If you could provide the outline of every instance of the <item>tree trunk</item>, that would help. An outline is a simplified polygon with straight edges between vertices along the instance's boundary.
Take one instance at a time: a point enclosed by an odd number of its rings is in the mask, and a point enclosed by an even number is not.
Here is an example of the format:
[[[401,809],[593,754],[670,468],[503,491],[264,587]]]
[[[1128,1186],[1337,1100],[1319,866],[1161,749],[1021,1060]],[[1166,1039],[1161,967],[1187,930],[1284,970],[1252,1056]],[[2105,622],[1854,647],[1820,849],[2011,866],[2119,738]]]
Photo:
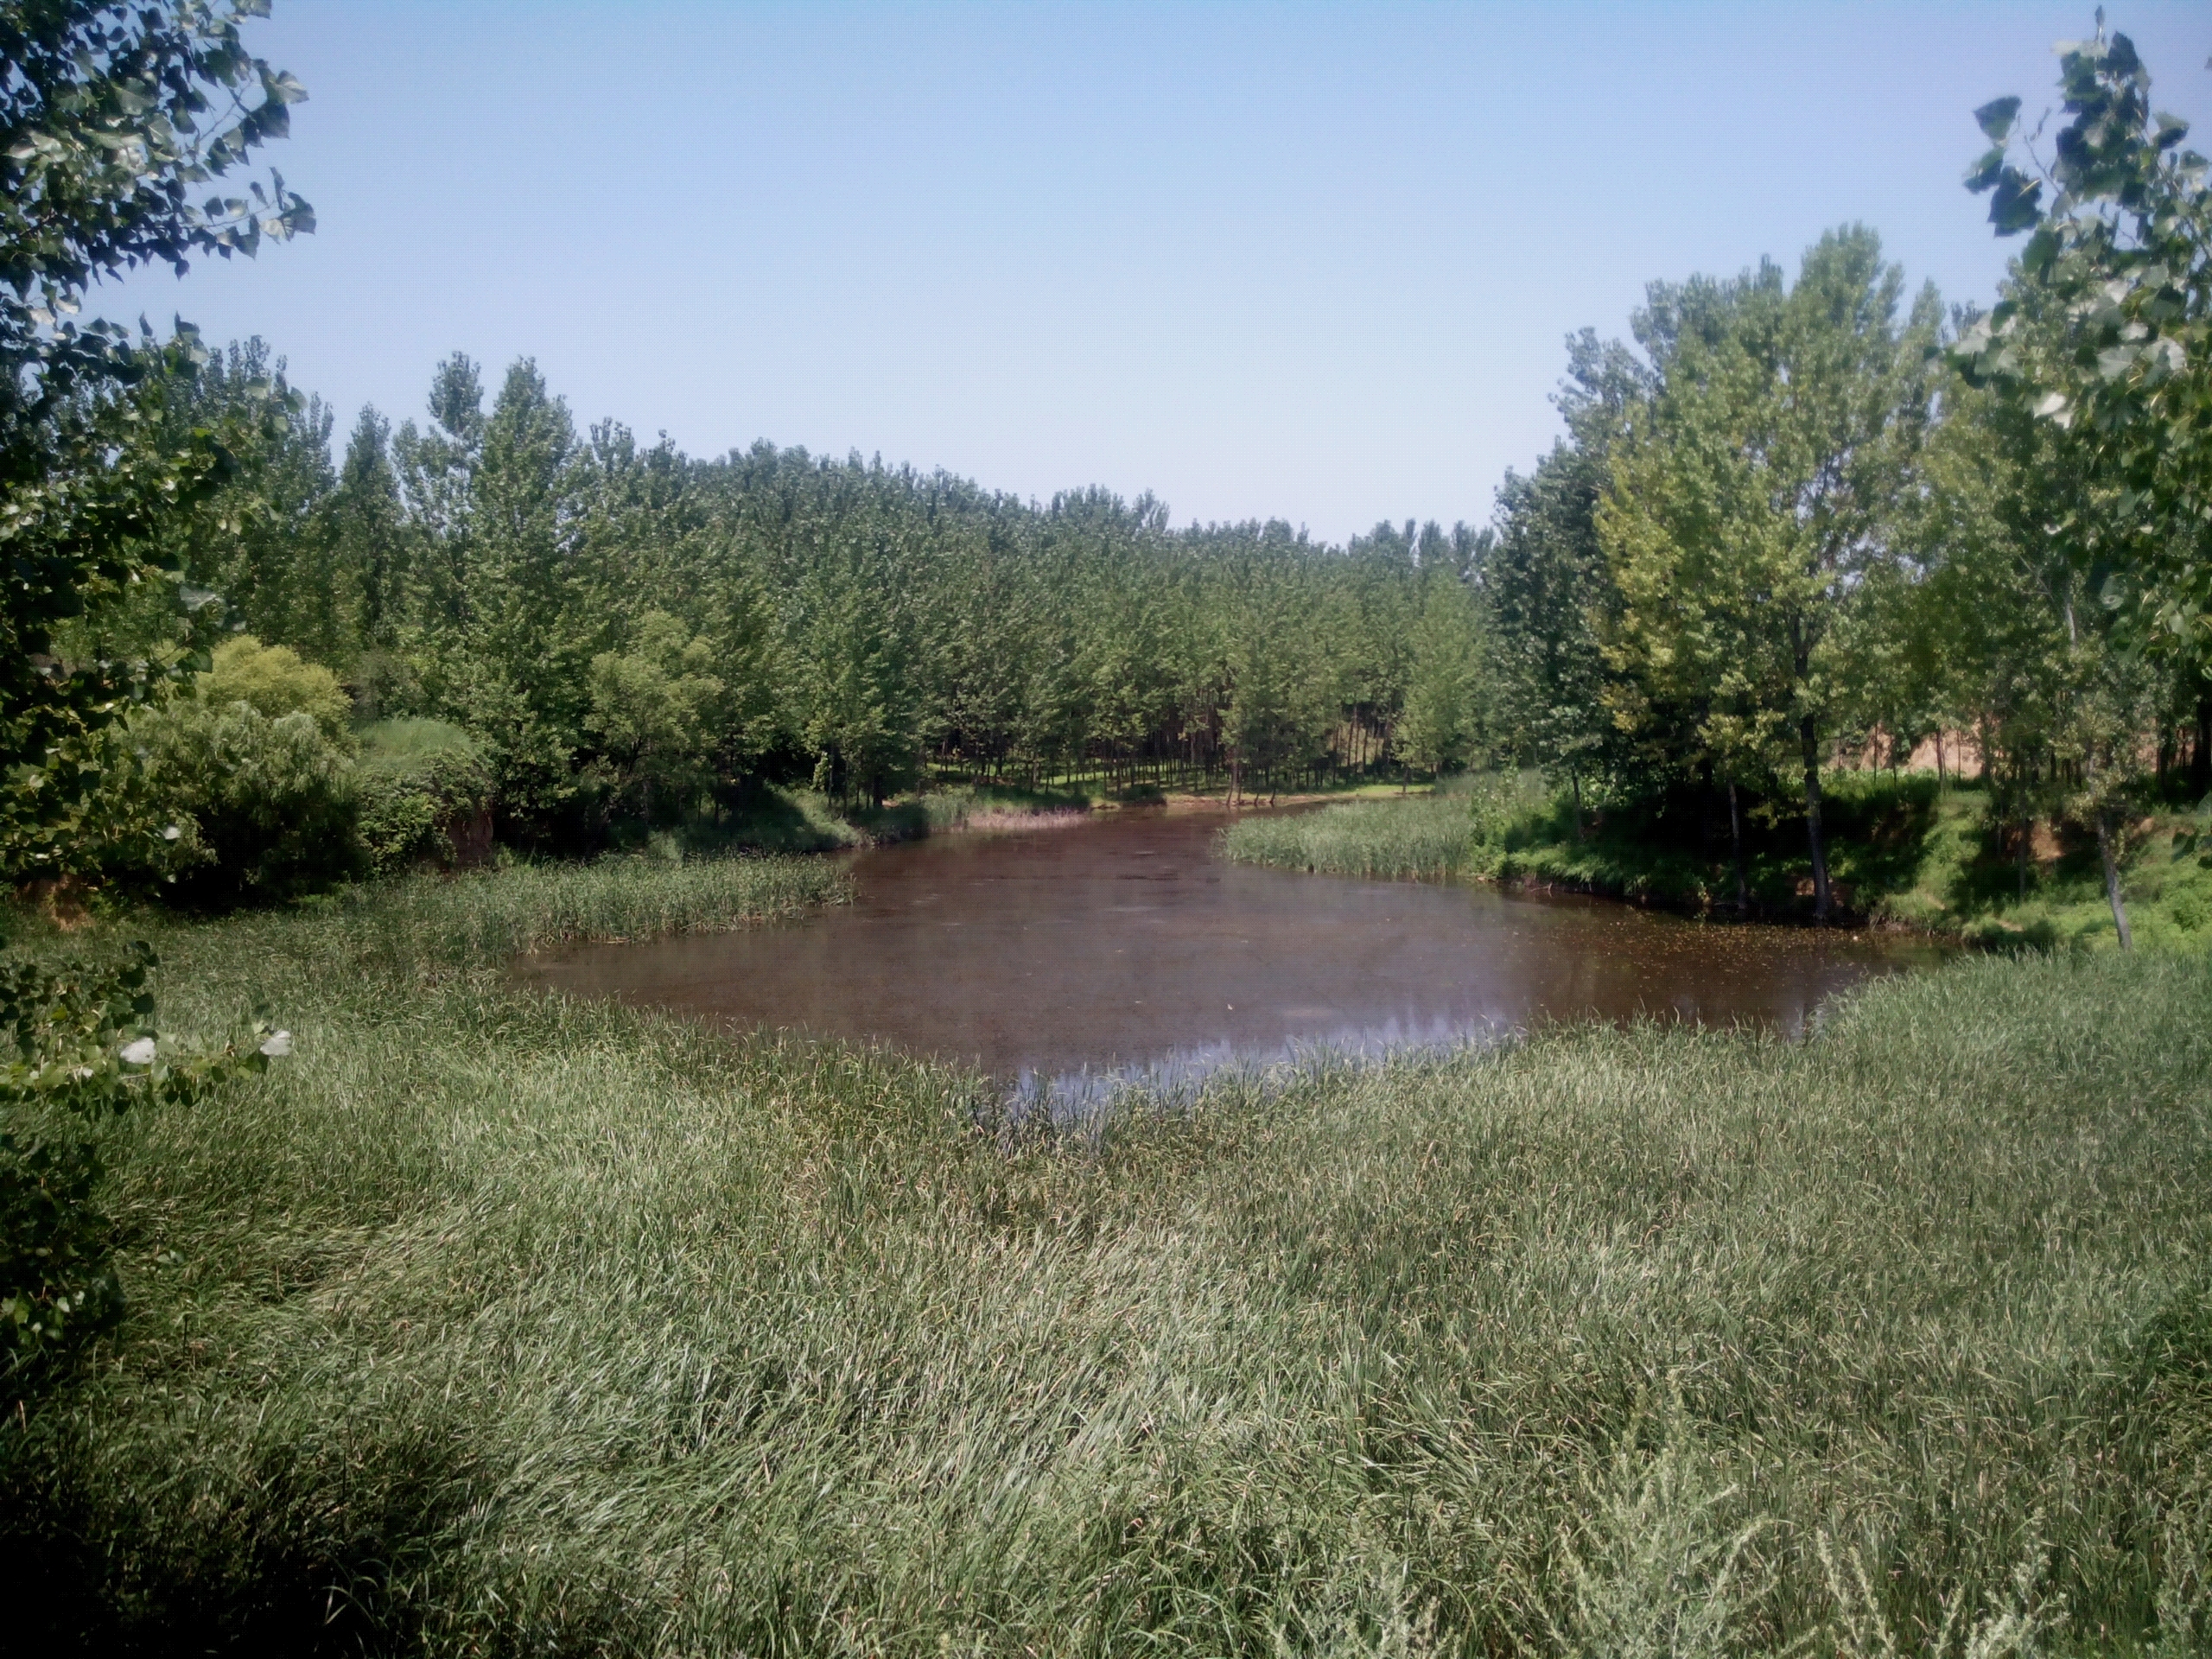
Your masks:
[[[2024,903],[2027,893],[2028,875],[2031,853],[2032,817],[2024,814],[2019,823],[2016,862],[2017,871],[2017,899]]]
[[[1737,907],[1740,914],[1748,914],[1750,903],[1737,785],[1732,779],[1726,785],[1737,895]]]
[[[1819,748],[1815,721],[1808,715],[1800,722],[1808,828],[1815,885],[1815,920],[1825,924],[1829,918],[1832,907],[1830,882],[1826,859],[1821,817],[1821,793],[1819,772]]]
[[[1578,843],[1586,839],[1579,774],[1579,771],[1570,771],[1570,777],[1573,802],[1573,827]]]
[[[2193,797],[2200,802],[2209,793],[2212,793],[2212,696],[2201,698],[2197,704],[2189,787]]]
[[[2113,916],[2120,950],[2132,949],[2132,936],[2125,910],[2115,855],[2108,807],[2100,804],[2095,817],[2095,828],[2107,896]],[[2096,766],[2093,747],[2085,745],[2082,758],[2082,779],[2093,795],[2096,786]],[[2073,614],[2070,604],[2068,610],[2069,632],[2072,635]]]
[[[2113,915],[2120,946],[2122,950],[2132,950],[2132,936],[2124,905],[2114,851],[2109,812],[2100,810],[2096,817],[2097,837],[2108,900]]]

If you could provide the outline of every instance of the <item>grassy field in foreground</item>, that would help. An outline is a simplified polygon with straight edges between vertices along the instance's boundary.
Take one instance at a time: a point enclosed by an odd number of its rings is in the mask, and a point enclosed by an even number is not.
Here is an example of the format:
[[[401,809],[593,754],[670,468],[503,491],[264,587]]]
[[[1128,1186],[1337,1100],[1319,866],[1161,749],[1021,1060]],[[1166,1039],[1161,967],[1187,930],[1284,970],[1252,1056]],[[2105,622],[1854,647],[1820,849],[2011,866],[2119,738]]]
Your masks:
[[[1441,880],[1470,878],[1565,888],[1702,911],[1732,909],[1737,897],[1724,813],[1710,823],[1672,822],[1647,808],[1586,815],[1581,835],[1564,794],[1527,775],[1467,777],[1409,800],[1356,803],[1294,816],[1243,820],[1224,834],[1224,851],[1238,861],[1340,874]],[[2023,878],[2006,827],[1989,823],[1989,796],[1977,786],[1940,787],[1933,775],[1839,772],[1827,780],[1828,853],[1839,900],[1852,915],[1991,944],[2106,948],[2115,937],[2093,840],[2077,833],[2053,841],[2046,825]],[[2163,813],[2136,821],[2126,834],[2124,883],[2135,938],[2146,945],[2191,947],[2212,941],[2212,803],[2194,814]],[[1757,914],[1784,918],[1809,911],[1809,868],[1802,820],[1747,824],[1747,887]]]
[[[82,1373],[0,1425],[0,1577],[18,1650],[329,1650],[464,1654],[1578,1653],[2195,1653],[2212,1630],[2212,970],[2202,957],[1981,959],[1873,985],[1840,1004],[1810,1042],[1661,1028],[1559,1030],[1492,1054],[1306,1077],[1266,1093],[1230,1078],[1182,1116],[1135,1114],[1073,1147],[995,1128],[972,1078],[888,1056],[718,1038],[675,1021],[513,993],[484,949],[555,931],[630,933],[643,890],[550,899],[543,871],[371,896],[356,909],[163,928],[165,1024],[213,1029],[265,996],[299,1039],[293,1058],[204,1104],[113,1124],[111,1194],[132,1312]],[[822,898],[791,866],[761,863],[721,921]]]

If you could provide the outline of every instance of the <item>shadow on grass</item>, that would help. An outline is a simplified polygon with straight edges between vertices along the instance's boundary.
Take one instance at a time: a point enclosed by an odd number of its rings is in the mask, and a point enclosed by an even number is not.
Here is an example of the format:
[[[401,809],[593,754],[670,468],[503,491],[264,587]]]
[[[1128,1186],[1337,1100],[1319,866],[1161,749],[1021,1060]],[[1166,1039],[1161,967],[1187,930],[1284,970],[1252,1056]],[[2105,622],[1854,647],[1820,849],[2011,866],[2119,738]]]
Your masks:
[[[211,1515],[175,1514],[192,1495],[171,1492],[172,1505],[88,1484],[83,1478],[102,1468],[91,1426],[73,1421],[56,1428],[31,1419],[22,1428],[44,1481],[7,1480],[14,1515],[0,1523],[0,1592],[10,1606],[7,1651],[163,1656],[239,1650],[303,1654],[403,1650],[418,1644],[421,1592],[467,1510],[460,1422],[418,1425],[416,1433],[373,1448],[368,1463],[324,1468],[309,1448],[276,1436],[250,1452],[257,1503]],[[346,1498],[331,1503],[334,1476]]]

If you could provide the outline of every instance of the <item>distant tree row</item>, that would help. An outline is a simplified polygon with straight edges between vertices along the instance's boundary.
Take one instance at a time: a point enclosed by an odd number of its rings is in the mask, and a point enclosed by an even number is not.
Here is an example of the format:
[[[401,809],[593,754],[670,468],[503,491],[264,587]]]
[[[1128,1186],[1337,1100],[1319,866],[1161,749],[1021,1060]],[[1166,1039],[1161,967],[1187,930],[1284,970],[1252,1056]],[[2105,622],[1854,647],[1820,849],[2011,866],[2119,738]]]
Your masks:
[[[507,830],[528,839],[588,840],[613,819],[658,820],[710,809],[760,778],[807,781],[839,798],[880,800],[929,768],[1031,784],[1082,772],[1112,785],[1209,778],[1261,790],[1329,772],[1452,768],[1485,748],[1480,621],[1472,585],[1486,543],[1469,529],[1385,525],[1338,550],[1275,523],[1171,530],[1164,505],[1085,490],[1034,505],[950,476],[761,446],[704,462],[606,423],[582,433],[530,361],[516,363],[488,399],[474,364],[457,356],[438,367],[422,426],[364,410],[335,459],[330,413],[315,399],[241,455],[226,507],[196,519],[181,560],[193,583],[222,594],[234,624],[336,670],[365,717],[428,715],[462,725],[490,750]],[[181,429],[224,425],[242,408],[290,391],[259,341],[211,361],[179,389],[168,417]]]

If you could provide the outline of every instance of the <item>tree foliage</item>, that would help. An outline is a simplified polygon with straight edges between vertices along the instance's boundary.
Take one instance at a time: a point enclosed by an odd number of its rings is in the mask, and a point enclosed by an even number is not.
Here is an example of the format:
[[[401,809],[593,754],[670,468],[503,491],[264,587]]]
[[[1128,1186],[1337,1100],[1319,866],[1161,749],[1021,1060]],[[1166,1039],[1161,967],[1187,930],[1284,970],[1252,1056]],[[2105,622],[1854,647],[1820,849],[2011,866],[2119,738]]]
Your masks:
[[[2020,126],[2018,97],[1997,99],[1975,112],[1991,146],[1967,175],[1968,189],[1992,195],[1990,219],[2000,236],[2031,232],[2002,301],[1959,342],[1967,370],[2066,431],[2095,491],[2063,521],[2079,558],[2105,565],[2104,597],[2134,611],[2152,634],[2201,652],[2212,621],[2212,194],[2205,157],[2184,147],[2189,125],[2152,105],[2150,74],[2127,35],[2105,33],[2101,10],[2094,39],[2061,46],[2062,125],[2045,156]]]
[[[1878,238],[1856,226],[1825,237],[1808,251],[1794,285],[1770,263],[1732,282],[1656,289],[1637,330],[1655,366],[1652,390],[1613,451],[1611,484],[1597,521],[1620,598],[1607,645],[1625,681],[1612,700],[1618,720],[1633,728],[1654,698],[1690,709],[1705,756],[1727,778],[1783,769],[1777,750],[1789,747],[1802,783],[1817,917],[1832,907],[1821,821],[1820,772],[1838,696],[1830,649],[1845,609],[1896,551],[1895,520],[1911,488],[1929,405],[1928,367],[1938,317],[1932,291],[1901,319],[1902,272],[1882,263]]]
[[[77,3],[1,5],[0,190],[0,871],[60,874],[84,863],[81,848],[111,843],[128,832],[111,820],[118,755],[107,728],[187,654],[175,650],[124,659],[57,652],[56,632],[173,573],[176,559],[163,537],[180,509],[210,495],[225,470],[223,433],[175,421],[199,350],[188,332],[166,345],[105,321],[77,322],[91,284],[151,261],[182,271],[200,254],[254,253],[260,242],[313,228],[309,207],[276,177],[241,196],[194,196],[234,172],[259,145],[286,132],[289,106],[305,95],[295,80],[245,51],[238,30],[257,5]]]

